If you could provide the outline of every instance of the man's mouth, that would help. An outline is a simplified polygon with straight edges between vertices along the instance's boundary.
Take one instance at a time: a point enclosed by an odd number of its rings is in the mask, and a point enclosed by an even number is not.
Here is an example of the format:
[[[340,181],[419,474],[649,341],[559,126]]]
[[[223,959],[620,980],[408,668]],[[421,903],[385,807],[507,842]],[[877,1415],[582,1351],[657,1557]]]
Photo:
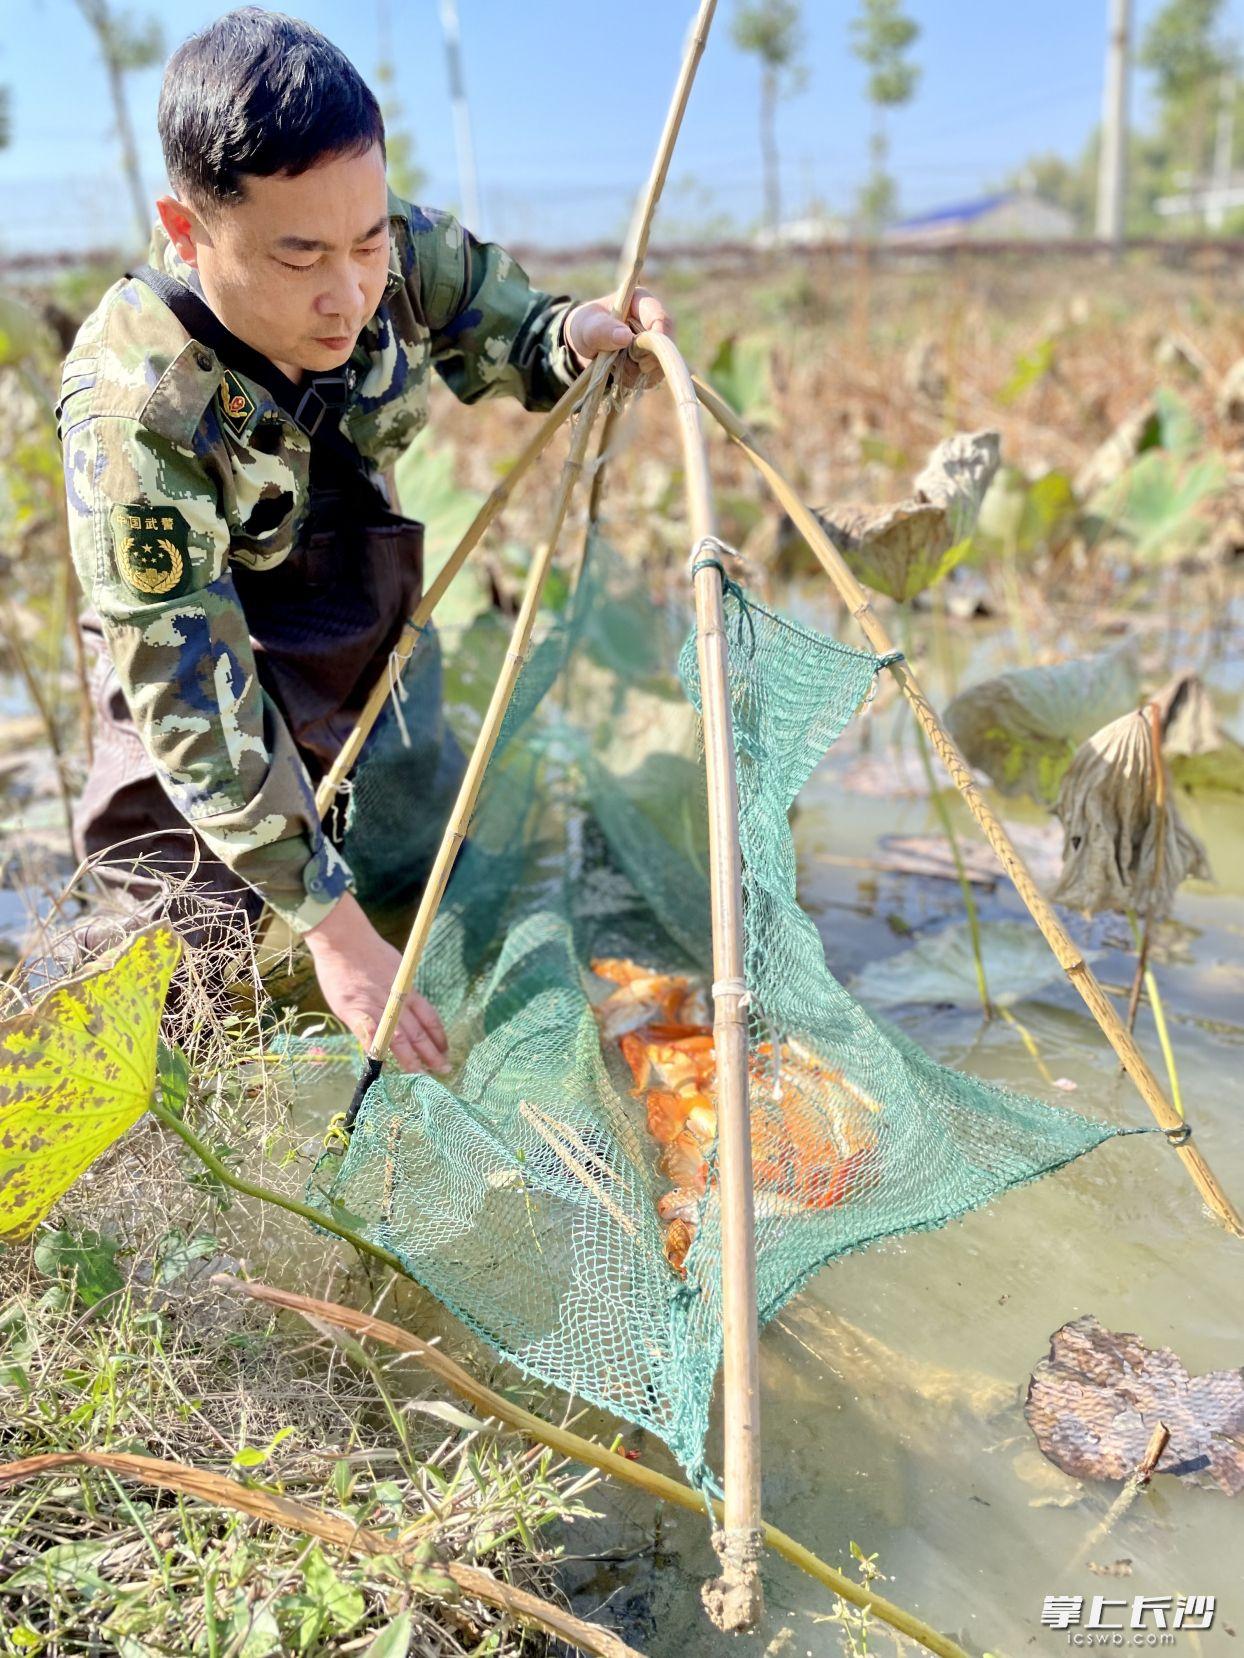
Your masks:
[[[342,350],[352,346],[354,335],[341,335],[339,336],[326,336],[316,337],[316,342],[325,348],[331,350]]]

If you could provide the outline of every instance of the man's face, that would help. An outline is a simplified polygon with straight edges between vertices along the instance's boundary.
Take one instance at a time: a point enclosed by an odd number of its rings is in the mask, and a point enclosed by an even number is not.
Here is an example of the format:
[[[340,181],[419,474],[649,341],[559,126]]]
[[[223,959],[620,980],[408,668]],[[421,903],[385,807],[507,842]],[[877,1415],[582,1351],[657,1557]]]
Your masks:
[[[359,333],[379,305],[387,278],[390,243],[384,159],[378,144],[361,154],[328,157],[301,175],[247,176],[243,202],[211,208],[204,216],[168,197],[158,203],[161,217],[179,254],[198,269],[205,297],[221,323],[292,377],[334,369],[349,359]]]

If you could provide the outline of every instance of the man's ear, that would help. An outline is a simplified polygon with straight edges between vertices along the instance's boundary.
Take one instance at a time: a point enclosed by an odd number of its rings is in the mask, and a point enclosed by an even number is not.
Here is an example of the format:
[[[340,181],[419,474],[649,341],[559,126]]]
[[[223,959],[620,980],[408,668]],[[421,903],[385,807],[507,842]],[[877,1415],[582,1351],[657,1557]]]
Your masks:
[[[176,252],[188,265],[197,266],[199,245],[207,240],[201,220],[194,210],[169,194],[157,199],[156,205],[160,220]]]

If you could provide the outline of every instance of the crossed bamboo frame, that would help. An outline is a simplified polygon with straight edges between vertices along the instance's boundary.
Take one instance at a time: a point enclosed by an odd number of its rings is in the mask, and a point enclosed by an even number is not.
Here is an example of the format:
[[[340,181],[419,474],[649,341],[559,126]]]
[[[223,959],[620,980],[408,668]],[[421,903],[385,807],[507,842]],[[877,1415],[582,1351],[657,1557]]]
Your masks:
[[[897,655],[894,643],[825,528],[745,424],[703,380],[692,375],[672,339],[641,332],[630,350],[656,356],[676,406],[686,477],[708,793],[722,1249],[725,1522],[715,1538],[724,1572],[705,1599],[721,1627],[747,1628],[760,1616],[761,1592],[757,1561],[761,1536],[757,1331],[738,810],[721,582],[715,569],[694,555],[714,532],[714,511],[700,410],[707,411],[750,460],[809,545],[877,655]],[[506,656],[408,938],[350,1110],[350,1121],[380,1071],[446,888],[528,649],[543,593],[616,358],[616,354],[596,358],[541,421],[507,475],[495,486],[417,607],[396,646],[392,673],[400,672],[456,574],[563,424],[576,417],[546,536],[532,560]],[[905,660],[899,658],[890,665],[916,718],[1061,966],[1086,1004],[1215,1217],[1235,1236],[1244,1238],[1244,1224],[1109,998],[1047,901]],[[652,170],[623,253],[612,309],[617,318],[627,317],[647,248],[651,225],[717,1],[700,0]],[[391,689],[391,674],[381,675],[341,752],[317,788],[316,804],[322,818],[353,767]],[[588,505],[589,534],[599,506],[603,478],[598,464]],[[605,419],[604,452],[615,415],[612,408]]]
[[[723,1578],[739,1592],[733,1627],[747,1627],[759,1614],[760,1588],[747,1540],[760,1535],[759,1397],[747,1061],[747,1025],[743,1005],[743,946],[736,786],[721,584],[715,569],[703,564],[693,578],[708,790],[722,1247],[725,1524],[721,1535]],[[541,597],[603,395],[608,358],[583,375],[544,419],[504,481],[493,490],[412,618],[397,652],[403,664],[437,603],[514,488],[577,407],[580,411],[555,500],[551,525],[529,571],[506,658],[405,948],[356,1099],[378,1075],[435,919],[529,645]],[[1084,1001],[1184,1165],[1211,1213],[1235,1236],[1244,1238],[1244,1224],[1104,989],[1044,896],[905,659],[889,665],[923,730],[1067,976]],[[700,411],[705,410],[746,454],[807,541],[878,657],[896,652],[892,639],[818,518],[728,405],[688,368],[672,339],[640,332],[633,349],[657,356],[676,407],[683,447],[693,554],[714,531],[714,515]],[[391,689],[386,675],[378,683],[345,748],[316,795],[322,815],[348,773]]]
[[[982,793],[971,768],[930,703],[911,665],[902,658],[889,664],[920,725],[1067,977],[1073,984],[1187,1170],[1210,1211],[1233,1235],[1244,1238],[1244,1222],[1193,1140],[1189,1123],[1171,1105],[1149,1063],[1084,957],[1041,892],[1006,829]],[[895,643],[872,607],[871,597],[849,568],[821,522],[740,418],[700,376],[690,375],[696,399],[749,458],[806,541],[877,655],[896,653]],[[395,653],[402,666],[450,582],[526,473],[579,402],[592,376],[586,370],[544,419],[505,478],[490,494],[409,622]],[[578,442],[567,460],[554,516],[555,524],[532,567],[503,676],[511,692],[520,665],[515,657],[528,643],[539,593],[549,568],[573,483],[582,468],[588,430],[586,406]],[[390,691],[389,676],[382,676],[334,765],[317,789],[317,808],[325,814],[354,763]],[[657,352],[664,368],[678,353],[660,336],[640,335],[635,346]]]

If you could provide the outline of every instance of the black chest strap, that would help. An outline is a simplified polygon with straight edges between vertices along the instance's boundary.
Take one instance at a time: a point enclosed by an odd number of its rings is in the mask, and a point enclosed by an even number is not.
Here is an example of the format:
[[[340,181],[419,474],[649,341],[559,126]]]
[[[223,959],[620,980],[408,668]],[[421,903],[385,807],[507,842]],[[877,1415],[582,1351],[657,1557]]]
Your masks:
[[[145,284],[174,314],[194,340],[211,350],[225,367],[256,383],[307,437],[311,447],[312,487],[318,490],[356,491],[362,486],[387,507],[366,467],[365,460],[339,427],[351,386],[345,370],[309,376],[300,384],[289,380],[268,358],[233,334],[220,320],[197,292],[146,263],[127,274]]]

